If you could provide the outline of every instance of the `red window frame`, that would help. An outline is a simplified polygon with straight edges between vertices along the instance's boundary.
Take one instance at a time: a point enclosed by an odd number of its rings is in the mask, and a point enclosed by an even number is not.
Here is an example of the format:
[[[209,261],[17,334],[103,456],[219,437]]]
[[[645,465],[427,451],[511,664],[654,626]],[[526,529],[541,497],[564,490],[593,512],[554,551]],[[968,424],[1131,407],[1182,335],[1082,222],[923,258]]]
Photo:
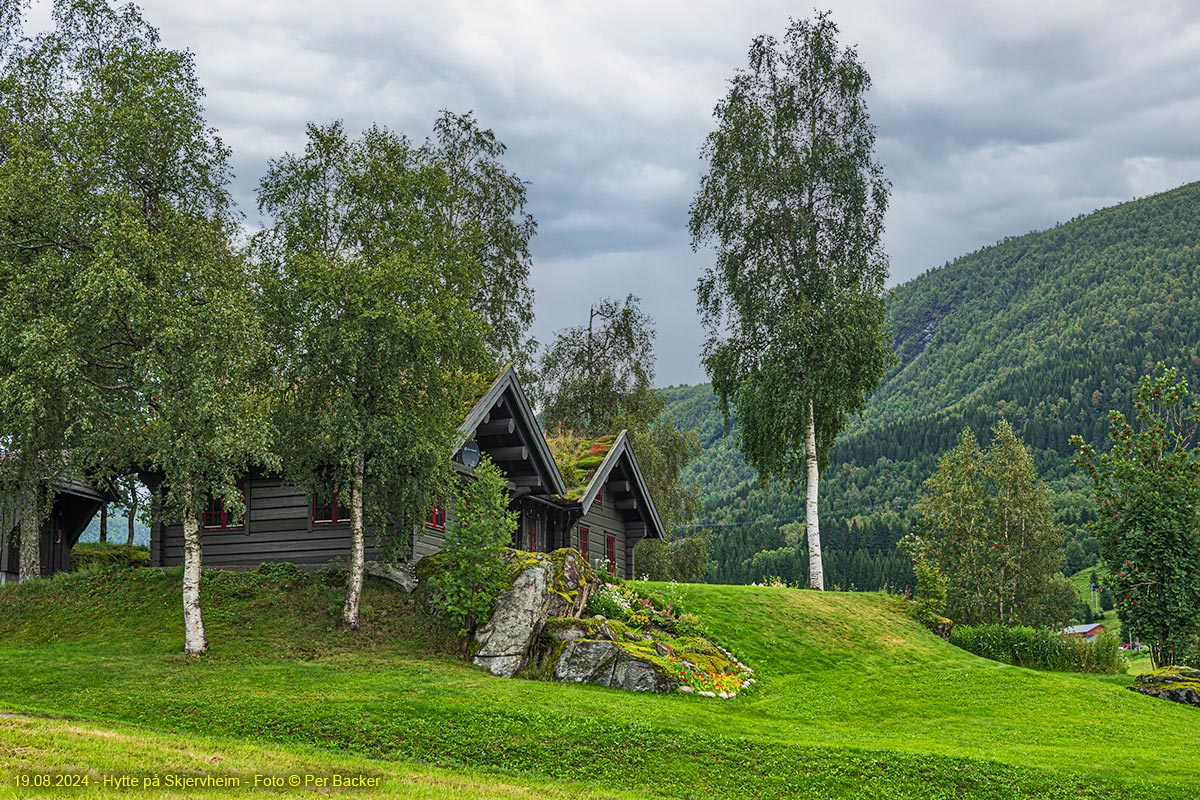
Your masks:
[[[609,564],[609,573],[615,575],[617,571],[616,558],[615,535],[609,534],[605,534],[606,552],[606,557]]]
[[[327,525],[348,524],[350,520],[350,509],[339,502],[337,485],[327,484],[328,502],[324,503],[318,503],[318,494],[315,490],[312,498],[311,515],[312,525]]]
[[[596,497],[594,503],[598,506],[603,506],[603,486],[598,488]]]
[[[584,563],[588,565],[590,556],[589,552],[590,538],[590,532],[588,527],[579,526],[579,551]]]
[[[209,497],[200,516],[201,530],[243,530],[246,526],[246,521],[249,511],[249,504],[248,481],[242,480],[237,483],[242,492],[244,508],[241,518],[233,522],[223,497]]]
[[[527,548],[529,552],[537,552],[537,519],[533,517],[528,517],[526,522]]]
[[[445,532],[446,528],[446,508],[434,503],[425,524],[432,529]]]

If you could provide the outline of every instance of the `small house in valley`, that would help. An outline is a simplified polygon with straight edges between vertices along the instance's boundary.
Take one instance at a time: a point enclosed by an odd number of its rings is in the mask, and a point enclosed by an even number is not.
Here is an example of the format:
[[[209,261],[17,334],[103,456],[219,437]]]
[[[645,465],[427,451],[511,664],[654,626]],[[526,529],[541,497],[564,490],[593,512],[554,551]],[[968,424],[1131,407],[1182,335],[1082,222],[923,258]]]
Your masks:
[[[462,446],[451,456],[455,470],[467,481],[484,453],[507,474],[510,507],[518,512],[519,524],[512,545],[523,550],[547,552],[564,547],[577,547],[590,562],[624,578],[635,575],[635,546],[645,538],[664,538],[663,529],[626,433],[594,441],[553,439],[562,452],[552,452],[511,365],[492,380],[470,407],[460,428]],[[335,486],[315,496],[288,485],[275,475],[249,474],[242,483],[246,513],[235,518],[218,498],[211,501],[200,520],[204,566],[249,567],[265,561],[287,561],[298,564],[321,565],[347,558],[350,550],[349,510],[339,502]],[[454,522],[452,509],[434,505],[423,523],[413,526],[409,550],[414,561],[439,550]],[[182,525],[151,525],[151,565],[171,566],[183,563]],[[567,481],[554,456],[565,466],[571,481]],[[367,560],[376,560],[380,554],[368,548]],[[143,476],[154,491],[153,477]]]
[[[1065,636],[1081,639],[1085,641],[1092,641],[1105,631],[1105,625],[1098,623],[1085,624],[1069,626],[1063,629],[1062,633]]]

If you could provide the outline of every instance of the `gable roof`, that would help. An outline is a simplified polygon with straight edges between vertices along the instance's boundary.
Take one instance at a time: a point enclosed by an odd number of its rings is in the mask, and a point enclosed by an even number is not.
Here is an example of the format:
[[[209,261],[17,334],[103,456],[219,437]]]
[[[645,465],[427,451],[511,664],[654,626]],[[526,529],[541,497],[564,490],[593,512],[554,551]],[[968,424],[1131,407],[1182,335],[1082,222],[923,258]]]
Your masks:
[[[588,440],[567,436],[552,437],[551,441],[560,459],[577,467],[580,479],[561,496],[565,501],[577,501],[582,515],[587,513],[616,466],[624,460],[629,474],[645,504],[646,513],[644,517],[655,538],[665,538],[665,532],[633,450],[627,431],[623,430],[615,435]]]
[[[496,407],[502,403],[509,404],[513,415],[526,433],[521,435],[521,439],[531,449],[539,467],[538,472],[545,475],[549,482],[548,491],[553,494],[564,495],[567,491],[566,484],[556,464],[530,404],[518,380],[514,366],[510,363],[495,377],[471,407],[459,429],[463,441],[475,438],[479,427],[484,424]]]

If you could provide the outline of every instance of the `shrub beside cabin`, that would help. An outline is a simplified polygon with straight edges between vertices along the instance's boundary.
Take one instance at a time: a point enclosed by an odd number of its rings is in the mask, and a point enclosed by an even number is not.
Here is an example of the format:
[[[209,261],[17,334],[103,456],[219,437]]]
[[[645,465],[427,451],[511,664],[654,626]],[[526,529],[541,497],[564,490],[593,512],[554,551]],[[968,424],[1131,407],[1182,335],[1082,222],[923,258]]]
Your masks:
[[[519,512],[519,525],[512,543],[518,549],[541,552],[574,546],[596,567],[626,578],[635,576],[635,547],[644,537],[663,539],[663,529],[626,433],[590,441],[559,437],[546,441],[511,365],[497,376],[471,408],[460,428],[465,445],[452,458],[456,470],[468,480],[482,453],[487,455],[507,474],[511,508]],[[205,567],[250,568],[265,561],[286,561],[302,565],[321,565],[345,560],[350,550],[349,509],[341,504],[334,486],[314,496],[282,482],[277,476],[251,473],[242,482],[247,512],[239,518],[229,513],[219,499],[210,503],[201,518],[203,561]],[[68,529],[55,527],[61,534],[54,549],[48,549],[43,535],[43,575],[69,568],[69,551],[102,503],[100,494],[80,485],[94,495],[87,509],[80,508]],[[440,549],[455,521],[450,510],[435,506],[421,525],[414,526],[409,548],[413,562]],[[151,566],[174,566],[183,563],[182,524],[151,524]],[[16,553],[16,530],[6,518],[0,537],[0,551]],[[154,493],[162,477],[142,474],[141,478]],[[555,462],[557,454],[572,478],[569,486]],[[379,552],[368,546],[367,560],[378,560]],[[16,581],[16,561],[13,557],[11,580]]]

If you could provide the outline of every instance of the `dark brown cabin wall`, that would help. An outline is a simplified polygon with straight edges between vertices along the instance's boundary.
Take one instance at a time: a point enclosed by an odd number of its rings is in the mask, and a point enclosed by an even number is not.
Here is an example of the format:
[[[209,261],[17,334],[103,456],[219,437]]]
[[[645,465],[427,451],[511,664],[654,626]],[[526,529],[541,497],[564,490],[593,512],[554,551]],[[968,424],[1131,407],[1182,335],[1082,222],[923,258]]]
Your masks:
[[[345,561],[350,551],[349,524],[312,524],[311,519],[311,497],[293,487],[284,485],[277,479],[253,479],[249,487],[249,518],[247,527],[227,530],[200,530],[204,566],[245,567],[268,561],[285,561],[298,564],[317,565]],[[161,566],[174,566],[183,563],[182,524],[176,523],[165,527],[160,537],[152,537],[152,556]],[[379,550],[367,544],[366,559],[378,559]]]
[[[593,565],[607,557],[605,534],[615,535],[617,574],[623,578],[630,578],[625,568],[626,560],[626,531],[624,518],[607,503],[612,502],[606,498],[606,504],[602,506],[593,505],[574,528],[572,538],[572,545],[578,548],[579,525],[589,528],[589,558]]]

